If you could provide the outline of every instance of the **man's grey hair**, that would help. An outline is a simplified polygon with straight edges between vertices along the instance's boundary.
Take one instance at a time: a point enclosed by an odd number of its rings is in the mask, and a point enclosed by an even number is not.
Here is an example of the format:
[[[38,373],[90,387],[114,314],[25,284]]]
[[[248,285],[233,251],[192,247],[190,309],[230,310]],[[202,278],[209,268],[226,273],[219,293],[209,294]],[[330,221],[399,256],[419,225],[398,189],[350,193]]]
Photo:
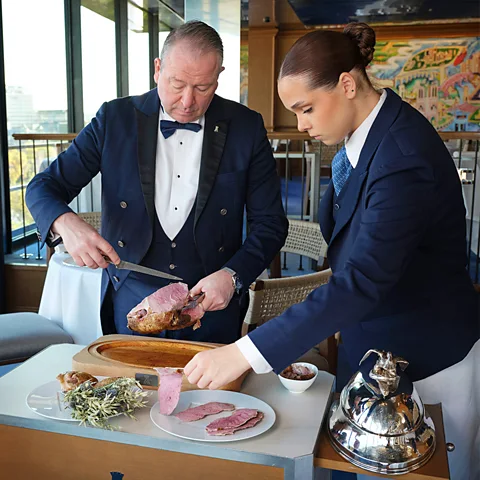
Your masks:
[[[170,31],[164,43],[160,56],[162,63],[162,65],[168,53],[168,50],[177,42],[185,40],[191,43],[194,49],[202,53],[214,51],[218,54],[220,61],[220,67],[223,63],[223,43],[217,31],[202,21],[192,20]]]

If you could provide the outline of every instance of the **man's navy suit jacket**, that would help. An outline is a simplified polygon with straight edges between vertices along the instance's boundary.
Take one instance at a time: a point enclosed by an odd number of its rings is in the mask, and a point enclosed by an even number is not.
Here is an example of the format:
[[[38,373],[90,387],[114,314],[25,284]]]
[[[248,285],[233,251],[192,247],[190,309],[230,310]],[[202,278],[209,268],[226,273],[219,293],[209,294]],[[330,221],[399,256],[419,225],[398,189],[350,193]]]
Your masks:
[[[358,362],[369,348],[389,350],[411,362],[406,374],[413,380],[424,378],[461,360],[478,338],[477,298],[466,270],[466,221],[460,181],[454,164],[442,141],[430,123],[415,109],[403,101],[392,90],[387,90],[387,97],[368,135],[357,165],[337,199],[330,184],[321,203],[320,214],[321,231],[329,245],[328,257],[333,273],[330,282],[311,293],[303,303],[293,306],[282,315],[252,332],[250,337],[277,373],[314,345],[340,330],[352,369],[357,370]]]
[[[194,228],[195,245],[207,275],[227,266],[237,272],[246,288],[266,268],[283,245],[288,231],[288,222],[284,213],[276,167],[261,115],[235,102],[214,96],[205,116],[204,134],[198,190],[195,207]],[[91,123],[82,130],[67,151],[63,153],[43,172],[35,176],[27,188],[26,200],[43,240],[47,240],[52,223],[61,215],[72,210],[67,206],[98,172],[102,172],[102,235],[114,248],[120,239],[125,246],[118,251],[122,260],[140,264],[151,244],[155,214],[154,195],[157,141],[160,101],[155,89],[141,96],[126,97],[104,103]],[[102,278],[102,300],[106,292],[110,279],[115,275],[120,281],[111,281],[114,288],[119,290],[129,273],[109,265]],[[249,228],[248,236],[242,246],[242,230],[245,206]]]

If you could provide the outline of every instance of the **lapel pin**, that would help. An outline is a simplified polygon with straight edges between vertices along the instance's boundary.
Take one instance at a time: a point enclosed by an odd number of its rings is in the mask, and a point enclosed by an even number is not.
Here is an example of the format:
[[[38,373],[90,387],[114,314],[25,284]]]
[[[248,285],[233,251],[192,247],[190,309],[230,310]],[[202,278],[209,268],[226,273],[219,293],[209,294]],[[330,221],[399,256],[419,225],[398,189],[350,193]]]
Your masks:
[[[219,126],[215,126],[214,132],[217,133],[219,132]]]

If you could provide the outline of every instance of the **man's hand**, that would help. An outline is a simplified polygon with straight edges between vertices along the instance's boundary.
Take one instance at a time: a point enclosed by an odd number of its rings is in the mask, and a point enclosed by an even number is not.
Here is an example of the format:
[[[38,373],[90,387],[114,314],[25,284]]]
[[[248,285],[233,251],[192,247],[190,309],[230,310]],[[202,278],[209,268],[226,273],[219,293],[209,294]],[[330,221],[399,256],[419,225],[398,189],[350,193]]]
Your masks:
[[[224,270],[220,270],[200,280],[192,289],[190,293],[191,296],[195,296],[201,293],[205,293],[205,297],[201,304],[205,311],[213,311],[226,309],[234,293],[234,289],[231,274]]]
[[[227,384],[237,379],[245,372],[251,368],[249,364],[235,343],[226,346],[214,349],[203,351],[195,355],[191,361],[184,367],[184,373],[191,384],[195,384],[200,388],[207,388],[211,390],[218,389]]]
[[[73,258],[76,264],[80,266],[86,266],[93,269],[99,268],[106,268],[108,264],[101,254],[107,255],[115,264],[120,263],[120,259],[112,246],[102,237],[98,233],[94,228],[74,213],[70,212],[62,215],[56,219],[52,225],[52,231],[61,236],[65,247],[68,252]]]

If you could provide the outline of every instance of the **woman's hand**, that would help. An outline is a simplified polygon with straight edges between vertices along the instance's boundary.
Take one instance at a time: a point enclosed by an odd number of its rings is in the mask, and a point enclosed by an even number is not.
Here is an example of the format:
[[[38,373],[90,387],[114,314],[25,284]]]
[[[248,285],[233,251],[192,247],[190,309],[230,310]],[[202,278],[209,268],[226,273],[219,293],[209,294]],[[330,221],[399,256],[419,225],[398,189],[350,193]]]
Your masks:
[[[195,384],[200,388],[207,388],[211,390],[218,389],[227,384],[237,379],[244,373],[251,368],[249,364],[235,343],[226,346],[200,352],[185,366],[184,373],[191,384]]]

